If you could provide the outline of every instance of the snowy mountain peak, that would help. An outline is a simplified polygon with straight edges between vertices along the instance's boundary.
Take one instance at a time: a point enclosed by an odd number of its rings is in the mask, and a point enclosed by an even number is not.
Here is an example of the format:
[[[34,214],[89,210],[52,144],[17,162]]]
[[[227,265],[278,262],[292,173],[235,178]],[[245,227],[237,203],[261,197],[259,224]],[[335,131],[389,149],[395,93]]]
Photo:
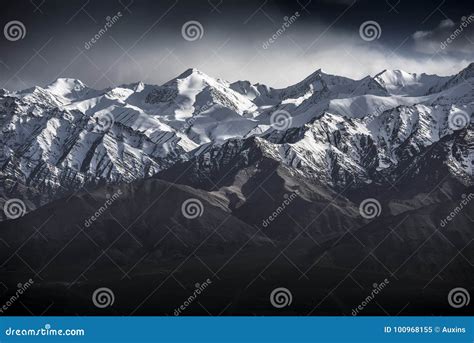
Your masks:
[[[474,62],[472,63],[471,63],[465,68],[458,73],[458,74],[466,79],[474,77]]]
[[[190,68],[185,71],[176,77],[167,82],[160,87],[178,89],[180,93],[188,93],[193,90],[203,89],[207,86],[213,86],[213,87],[221,85],[227,87],[228,83],[219,79],[214,78],[195,68]]]
[[[470,126],[454,128],[447,118],[458,109],[470,115],[474,108],[474,92],[464,78],[472,74],[473,63],[458,74],[451,77],[409,73],[399,70],[386,70],[376,75],[358,80],[323,73],[320,68],[299,83],[282,89],[275,89],[262,84],[239,81],[232,83],[211,77],[193,67],[161,86],[137,83],[99,90],[91,89],[79,80],[62,77],[44,88],[38,87],[19,92],[0,91],[0,123],[2,130],[0,137],[0,177],[26,180],[24,186],[38,188],[47,199],[55,198],[67,183],[74,190],[89,182],[120,182],[151,176],[181,161],[192,158],[207,146],[227,157],[226,149],[236,156],[262,146],[265,154],[305,173],[317,174],[332,183],[343,185],[349,180],[367,182],[376,168],[393,170],[401,163],[409,163],[423,149],[451,136],[470,130]],[[460,143],[449,149],[453,151],[444,161],[456,176],[464,178],[472,169],[472,145]],[[458,117],[461,124],[470,118]]]
[[[463,70],[470,69],[468,70],[473,70],[474,68],[474,62],[469,63],[468,66]]]
[[[139,81],[131,84],[125,85],[123,85],[119,87],[127,88],[135,92],[140,92],[144,90],[147,85],[142,82],[143,81]]]
[[[321,68],[319,68],[308,76],[303,80],[300,82],[299,83],[301,84],[306,83],[310,83],[318,80],[331,78],[336,76],[324,73]]]
[[[444,77],[442,82],[440,82],[434,86],[429,89],[428,93],[438,93],[455,87],[458,90],[454,93],[461,94],[470,94],[470,99],[474,98],[472,94],[472,90],[474,82],[474,63],[470,63],[469,65],[458,73],[450,77]],[[447,93],[452,93],[451,91]]]
[[[189,68],[175,78],[176,79],[185,79],[191,77],[195,77],[207,79],[213,79],[213,78],[200,70],[196,68]]]
[[[322,70],[323,69],[319,68],[316,70],[311,74],[307,77],[308,79],[313,77],[316,76],[321,76],[323,74],[327,75],[329,74],[325,74]]]
[[[435,75],[430,75],[423,73],[422,74],[410,73],[403,70],[396,69],[394,70],[385,70],[375,76],[372,78],[388,91],[391,95],[414,96],[418,96],[426,94],[432,88],[440,85],[446,78]]]
[[[409,83],[414,81],[416,75],[407,72],[399,69],[391,70],[385,69],[374,77],[377,81],[381,81],[384,84],[404,86]]]
[[[55,95],[71,100],[75,100],[80,98],[86,94],[91,89],[88,87],[81,81],[77,79],[69,78],[58,78],[57,80],[50,84],[45,87],[45,89]]]
[[[186,77],[192,74],[205,74],[198,69],[193,67],[187,69],[178,76],[178,78],[185,77]]]

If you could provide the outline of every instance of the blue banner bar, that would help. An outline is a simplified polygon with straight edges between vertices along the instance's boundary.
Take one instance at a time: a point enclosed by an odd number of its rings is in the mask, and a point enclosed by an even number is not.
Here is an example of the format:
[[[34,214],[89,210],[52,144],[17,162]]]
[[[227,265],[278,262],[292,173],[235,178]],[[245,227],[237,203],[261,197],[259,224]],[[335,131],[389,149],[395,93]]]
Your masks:
[[[286,342],[290,343],[307,342],[361,342],[365,343],[398,342],[426,342],[473,343],[474,317],[261,317],[51,317],[0,317],[0,339],[1,343],[12,342],[31,342],[35,341],[52,342],[191,342],[221,343],[226,342],[273,342]]]

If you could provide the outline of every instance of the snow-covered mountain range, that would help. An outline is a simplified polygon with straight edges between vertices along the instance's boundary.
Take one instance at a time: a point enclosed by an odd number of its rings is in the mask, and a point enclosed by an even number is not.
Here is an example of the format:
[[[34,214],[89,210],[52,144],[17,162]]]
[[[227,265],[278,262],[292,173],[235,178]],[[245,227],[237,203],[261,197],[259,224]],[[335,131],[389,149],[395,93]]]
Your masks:
[[[16,290],[16,285],[34,272],[36,290],[24,295],[14,314],[24,314],[27,308],[46,308],[49,314],[105,314],[90,304],[91,293],[98,287],[106,286],[115,292],[119,306],[111,307],[111,314],[168,315],[188,296],[188,288],[209,277],[217,284],[208,293],[213,305],[209,313],[219,313],[224,307],[231,314],[284,314],[267,308],[268,294],[278,285],[285,285],[295,296],[294,314],[348,314],[378,281],[390,278],[390,290],[377,298],[390,313],[398,313],[405,304],[407,314],[450,315],[446,297],[451,288],[473,284],[474,233],[472,229],[474,202],[474,134],[472,116],[474,105],[474,63],[455,75],[448,77],[385,70],[374,77],[353,80],[317,71],[295,85],[280,90],[246,81],[231,83],[210,77],[192,68],[161,86],[138,83],[102,90],[91,89],[76,79],[59,79],[47,86],[15,92],[0,90],[0,196],[4,200],[2,216],[8,204],[20,214],[0,221],[0,277],[9,289]],[[363,203],[373,204],[374,213],[364,213]],[[210,314],[197,307],[193,315]],[[377,307],[365,313],[383,315]],[[194,212],[186,213],[186,204],[192,204]],[[23,203],[30,213],[21,213]]]
[[[196,69],[190,69],[161,86],[136,83],[100,90],[90,88],[79,80],[62,78],[45,87],[35,87],[21,91],[0,90],[0,173],[1,177],[0,194],[5,199],[22,194],[30,210],[88,185],[127,182],[163,173],[180,165],[191,162],[196,173],[205,178],[217,172],[238,155],[243,165],[257,151],[295,173],[337,189],[347,187],[356,189],[372,184],[396,183],[403,176],[417,177],[429,170],[427,159],[439,161],[451,175],[467,186],[473,184],[474,138],[472,119],[474,107],[474,62],[452,77],[410,73],[399,70],[385,70],[375,76],[356,80],[327,74],[318,70],[297,84],[281,89],[240,81],[232,83],[211,77]]]

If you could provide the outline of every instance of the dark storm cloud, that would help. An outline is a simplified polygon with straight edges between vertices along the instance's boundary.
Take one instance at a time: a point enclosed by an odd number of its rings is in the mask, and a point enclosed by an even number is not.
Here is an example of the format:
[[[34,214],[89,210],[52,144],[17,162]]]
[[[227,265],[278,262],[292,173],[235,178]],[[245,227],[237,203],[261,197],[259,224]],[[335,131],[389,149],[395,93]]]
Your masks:
[[[440,58],[421,53],[420,40],[413,39],[413,32],[429,32],[443,20],[458,18],[472,12],[472,4],[452,0],[443,2],[395,0],[380,1],[318,0],[283,1],[279,0],[243,1],[214,0],[188,1],[183,0],[149,1],[144,0],[98,1],[77,0],[65,1],[17,0],[4,5],[0,17],[1,29],[12,20],[22,21],[26,29],[26,37],[15,42],[0,38],[0,88],[16,89],[49,83],[58,77],[75,77],[96,88],[142,80],[149,83],[162,83],[179,74],[186,68],[196,67],[213,76],[231,80],[246,79],[255,82],[264,82],[274,86],[284,86],[297,81],[319,68],[332,73],[358,77],[376,73],[385,68],[399,68],[415,72],[429,72],[443,74],[455,73],[473,59],[472,54],[455,50],[448,56]],[[381,27],[380,39],[370,42],[363,41],[359,35],[359,28],[362,22],[375,20]],[[186,41],[181,34],[183,24],[192,20],[198,21],[203,27],[202,38],[195,41]],[[286,28],[287,19],[292,17],[297,12],[301,15]],[[277,38],[266,48],[262,46],[273,37]]]

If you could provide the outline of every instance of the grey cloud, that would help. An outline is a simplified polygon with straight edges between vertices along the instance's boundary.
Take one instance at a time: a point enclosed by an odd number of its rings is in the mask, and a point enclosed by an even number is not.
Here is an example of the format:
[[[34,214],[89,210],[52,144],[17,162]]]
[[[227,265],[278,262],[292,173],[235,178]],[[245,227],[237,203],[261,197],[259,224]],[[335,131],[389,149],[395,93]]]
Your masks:
[[[472,54],[474,46],[474,14],[470,14],[470,15],[462,17],[459,21],[455,22],[450,19],[444,19],[434,29],[425,31],[417,31],[412,35],[415,45],[415,49],[419,52],[430,54],[439,53],[447,54],[451,53]]]
[[[71,6],[54,6],[49,2],[45,2],[42,15],[20,16],[23,7],[18,7],[17,17],[23,20],[28,30],[26,39],[16,42],[0,39],[0,88],[17,89],[50,83],[57,77],[77,78],[96,89],[141,80],[147,83],[158,84],[164,83],[190,67],[197,67],[212,76],[232,81],[243,79],[267,84],[274,87],[284,87],[299,81],[319,68],[329,73],[358,78],[376,74],[384,69],[403,69],[410,72],[422,72],[452,75],[474,60],[473,49],[457,49],[457,44],[466,44],[465,30],[446,50],[440,50],[440,45],[460,24],[452,20],[444,20],[432,30],[416,32],[413,36],[415,44],[404,44],[406,37],[414,32],[419,22],[400,19],[404,12],[418,13],[418,17],[424,17],[425,5],[400,4],[396,9],[401,13],[389,12],[386,2],[361,0],[349,9],[342,5],[353,0],[303,0],[297,1],[269,0],[259,11],[259,2],[236,0],[225,1],[214,12],[207,0],[183,0],[173,7],[174,1],[152,1],[134,2],[130,13],[120,7],[117,1],[105,1],[88,3],[87,10],[97,19],[95,25],[86,13],[79,12],[73,20],[66,24],[74,12]],[[359,27],[365,20],[376,20],[382,28],[381,38],[371,42],[364,41],[359,34]],[[195,41],[186,41],[181,34],[182,25],[189,20],[198,20],[204,27],[203,38]],[[124,16],[88,49],[84,47],[104,25],[107,17],[121,10]],[[263,46],[296,10],[301,14],[266,50]],[[457,19],[464,13],[471,13],[456,0],[455,15],[444,7],[444,12]],[[433,52],[437,49],[443,52],[443,56],[432,56],[418,51]],[[80,8],[82,2],[78,1],[75,8]],[[29,0],[17,0],[27,4]]]

